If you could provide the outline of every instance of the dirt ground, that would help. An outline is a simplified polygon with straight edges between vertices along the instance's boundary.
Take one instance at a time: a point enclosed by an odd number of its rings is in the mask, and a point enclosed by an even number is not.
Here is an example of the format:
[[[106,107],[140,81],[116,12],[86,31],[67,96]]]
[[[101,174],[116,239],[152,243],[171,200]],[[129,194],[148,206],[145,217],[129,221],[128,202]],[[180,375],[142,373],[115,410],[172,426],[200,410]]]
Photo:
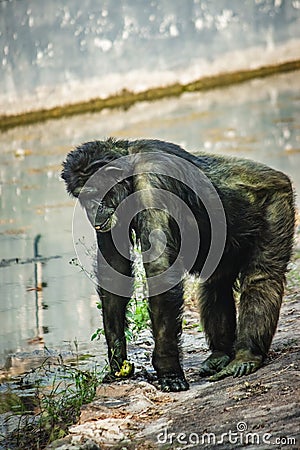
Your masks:
[[[123,450],[180,449],[242,449],[246,448],[250,450],[285,449],[300,449],[299,393],[300,319],[300,246],[298,241],[295,258],[291,264],[288,284],[277,331],[273,341],[268,360],[260,370],[253,374],[240,378],[229,378],[213,383],[199,377],[197,372],[200,362],[207,357],[208,352],[203,333],[199,331],[194,325],[198,319],[197,312],[190,310],[186,312],[183,346],[185,372],[190,385],[190,391],[178,393],[161,393],[155,386],[155,382],[148,379],[139,365],[135,379],[98,387],[96,399],[92,403],[83,407],[79,422],[70,429],[70,434],[65,438],[52,444],[47,448],[63,450],[71,449],[94,450],[108,448]],[[144,336],[138,344],[140,361],[148,370],[151,353],[151,345]],[[135,351],[132,347],[132,358]]]

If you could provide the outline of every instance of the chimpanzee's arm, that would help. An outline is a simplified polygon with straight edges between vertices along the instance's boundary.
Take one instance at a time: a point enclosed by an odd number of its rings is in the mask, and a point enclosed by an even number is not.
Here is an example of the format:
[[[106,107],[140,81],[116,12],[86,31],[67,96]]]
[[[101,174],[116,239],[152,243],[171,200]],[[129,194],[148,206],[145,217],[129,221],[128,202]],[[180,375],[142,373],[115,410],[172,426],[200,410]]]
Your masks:
[[[130,297],[129,295],[124,296],[120,293],[128,294],[128,280],[133,280],[132,275],[132,266],[129,258],[129,248],[123,248],[122,253],[128,256],[128,258],[120,254],[116,248],[112,238],[111,231],[103,233],[97,233],[97,239],[99,252],[98,259],[97,275],[99,284],[98,289],[98,293],[102,304],[103,316],[104,330],[108,348],[108,354],[111,372],[109,377],[113,378],[116,372],[119,372],[123,363],[127,358],[125,332],[125,319],[126,307]],[[111,268],[118,273],[127,277],[127,281],[122,281],[122,277],[116,277],[111,280],[110,273]]]

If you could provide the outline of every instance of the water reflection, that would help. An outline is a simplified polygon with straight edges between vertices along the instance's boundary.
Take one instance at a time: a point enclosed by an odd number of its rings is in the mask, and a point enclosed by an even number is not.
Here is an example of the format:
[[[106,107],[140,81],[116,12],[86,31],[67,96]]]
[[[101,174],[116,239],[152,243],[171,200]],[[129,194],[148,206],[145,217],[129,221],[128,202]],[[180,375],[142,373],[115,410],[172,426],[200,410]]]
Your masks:
[[[67,197],[60,175],[61,162],[72,146],[85,141],[110,136],[129,138],[158,138],[175,142],[194,152],[205,151],[248,157],[264,162],[287,173],[292,177],[296,190],[300,192],[300,136],[299,132],[300,114],[300,73],[292,73],[262,80],[257,80],[230,88],[203,93],[187,94],[180,98],[168,99],[153,103],[141,103],[126,111],[107,111],[9,130],[0,135],[0,260],[15,258],[24,259],[34,257],[32,245],[36,235],[41,235],[38,251],[45,257],[60,255],[61,259],[50,259],[39,264],[13,264],[0,268],[1,301],[0,336],[0,365],[4,365],[7,354],[19,352],[29,355],[44,347],[60,350],[76,338],[81,345],[90,346],[90,336],[99,326],[100,317],[97,308],[93,283],[76,267],[68,263],[75,255],[72,240],[72,217],[74,202]],[[102,344],[96,351],[104,352]]]

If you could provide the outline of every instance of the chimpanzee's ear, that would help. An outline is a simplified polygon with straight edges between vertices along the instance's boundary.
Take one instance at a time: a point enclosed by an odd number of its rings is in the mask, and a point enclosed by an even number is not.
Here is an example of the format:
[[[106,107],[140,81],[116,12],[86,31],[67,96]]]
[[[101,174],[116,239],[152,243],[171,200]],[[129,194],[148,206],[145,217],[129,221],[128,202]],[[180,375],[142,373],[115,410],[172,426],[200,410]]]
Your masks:
[[[124,171],[122,167],[120,167],[120,165],[112,163],[110,163],[106,166],[104,166],[104,171],[108,176],[112,177],[117,181],[122,181],[124,178]]]

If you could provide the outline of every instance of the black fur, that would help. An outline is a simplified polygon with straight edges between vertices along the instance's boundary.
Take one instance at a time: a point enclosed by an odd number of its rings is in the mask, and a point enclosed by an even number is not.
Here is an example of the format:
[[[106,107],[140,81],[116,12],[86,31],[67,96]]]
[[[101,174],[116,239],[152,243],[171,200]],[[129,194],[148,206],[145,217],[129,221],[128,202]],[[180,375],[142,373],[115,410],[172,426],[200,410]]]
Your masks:
[[[291,255],[294,226],[294,200],[291,184],[287,176],[264,165],[252,161],[205,154],[193,156],[175,144],[154,140],[120,141],[110,139],[86,143],[69,153],[63,165],[62,176],[66,183],[68,192],[76,197],[83,191],[87,181],[100,167],[123,156],[156,153],[160,154],[160,166],[169,163],[173,154],[199,168],[199,177],[191,174],[193,186],[200,186],[203,193],[208,189],[201,175],[205,174],[217,191],[225,210],[227,225],[226,245],[221,260],[213,274],[201,286],[199,297],[202,322],[212,354],[200,367],[200,374],[211,375],[211,380],[217,380],[229,375],[239,376],[253,372],[260,367],[269,349],[277,324],[284,288],[287,265]],[[180,197],[194,214],[201,234],[201,248],[190,272],[200,273],[209,250],[211,237],[210,221],[204,206],[191,188],[176,179],[177,166],[171,163],[172,171],[169,176],[159,174],[154,162],[150,164],[151,173],[134,175],[136,167],[124,167],[128,172],[128,177],[120,182],[116,175],[116,183],[109,193],[99,197],[99,191],[103,180],[96,178],[88,195],[96,196],[98,211],[94,211],[94,225],[98,231],[105,231],[97,233],[98,246],[107,261],[99,263],[98,271],[99,283],[99,294],[102,300],[104,325],[111,368],[110,380],[127,357],[124,333],[126,307],[129,297],[113,294],[101,287],[101,278],[107,262],[120,273],[132,277],[132,267],[129,258],[129,246],[124,245],[123,256],[116,250],[112,241],[110,230],[106,231],[107,223],[111,224],[114,210],[127,197],[141,189],[164,189]],[[174,286],[169,279],[165,279],[173,286],[162,294],[149,296],[149,307],[155,344],[153,363],[158,375],[162,389],[176,391],[188,388],[181,365],[179,347],[183,298],[183,289],[181,280]],[[149,248],[149,233],[154,229],[160,228],[166,235],[166,250],[162,256],[151,262],[145,262],[145,270],[148,278],[164,272],[175,260],[179,250],[181,240],[178,227],[166,209],[146,209],[135,216],[132,225],[145,253]],[[236,312],[234,290],[240,290],[239,320],[236,328]],[[81,201],[87,212],[96,207],[83,194]],[[188,219],[184,233],[189,233]],[[133,159],[132,166],[138,166],[139,162]]]

